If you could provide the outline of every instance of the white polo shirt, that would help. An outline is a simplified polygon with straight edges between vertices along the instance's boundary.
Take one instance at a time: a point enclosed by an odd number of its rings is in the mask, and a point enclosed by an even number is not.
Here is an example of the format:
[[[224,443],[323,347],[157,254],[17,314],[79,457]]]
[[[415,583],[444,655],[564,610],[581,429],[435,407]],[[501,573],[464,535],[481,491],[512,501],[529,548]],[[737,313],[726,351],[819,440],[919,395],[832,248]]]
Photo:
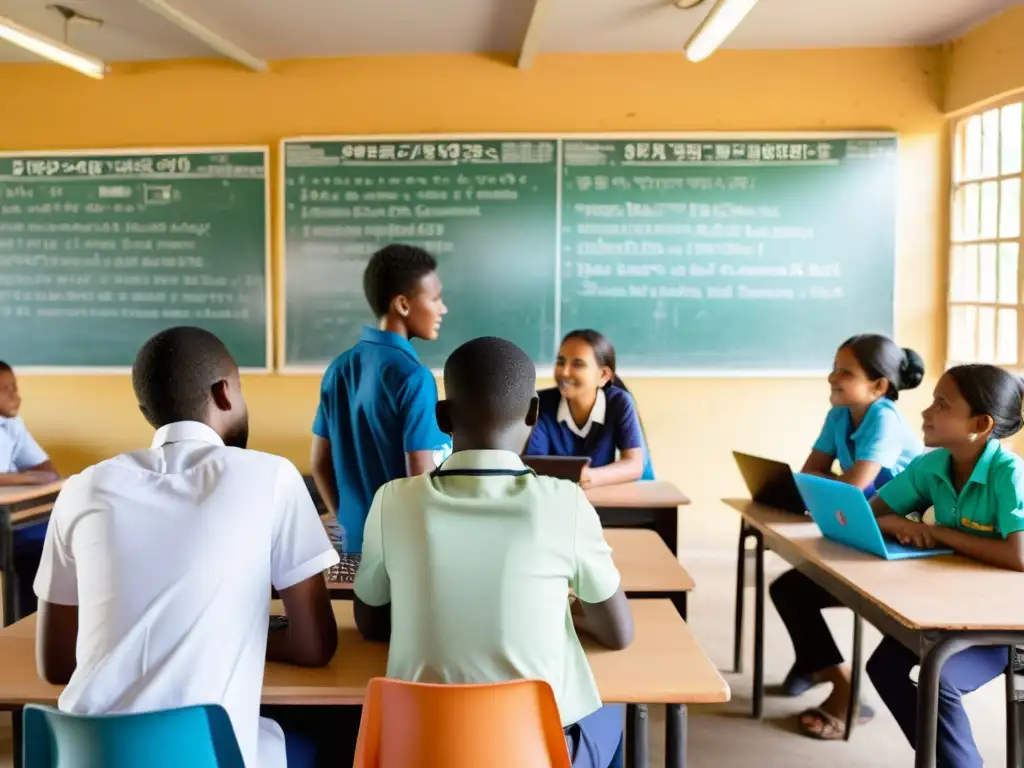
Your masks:
[[[545,679],[554,690],[564,725],[572,724],[601,707],[598,690],[572,622],[568,600],[569,586],[586,603],[600,603],[612,597],[621,582],[596,512],[575,483],[533,475],[516,454],[499,451],[467,451],[454,453],[435,474],[390,482],[377,492],[366,524],[361,562],[353,587],[361,601],[377,607],[391,602],[392,631],[386,675],[403,680],[442,683],[481,683],[523,679]]]
[[[122,455],[94,466],[67,481],[54,506],[34,587],[38,597],[50,603],[78,606],[77,668],[59,700],[61,710],[78,714],[130,713],[209,703],[222,704],[230,716],[247,768],[285,768],[284,737],[276,723],[258,717],[266,652],[271,585],[281,591],[339,562],[299,473],[285,458],[225,446],[213,429],[192,421],[163,426],[156,434],[151,449]]]
[[[8,418],[0,417],[0,473],[11,473],[22,472],[45,463],[49,457],[31,435],[20,417]]]

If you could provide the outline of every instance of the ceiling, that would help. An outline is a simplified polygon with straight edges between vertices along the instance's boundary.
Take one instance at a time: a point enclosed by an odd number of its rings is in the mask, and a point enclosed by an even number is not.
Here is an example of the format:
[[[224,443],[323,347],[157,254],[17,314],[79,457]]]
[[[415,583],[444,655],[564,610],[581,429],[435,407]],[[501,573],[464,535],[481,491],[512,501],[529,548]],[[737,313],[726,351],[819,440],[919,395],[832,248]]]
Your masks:
[[[170,0],[174,6],[256,56],[265,59],[382,54],[511,51],[519,50],[534,7],[534,0],[316,0]],[[777,48],[889,46],[936,43],[950,38],[1024,0],[761,0],[726,45],[733,48]],[[549,0],[554,5],[543,30],[540,52],[610,52],[679,51],[711,6],[711,0],[693,10],[679,11],[670,0]],[[105,21],[101,28],[72,25],[69,42],[73,47],[108,61],[201,57],[213,55],[211,49],[134,0],[62,0],[63,4]],[[61,40],[63,36],[63,19],[46,7],[48,0],[0,0],[0,15]],[[0,40],[0,61],[32,61],[34,57]]]

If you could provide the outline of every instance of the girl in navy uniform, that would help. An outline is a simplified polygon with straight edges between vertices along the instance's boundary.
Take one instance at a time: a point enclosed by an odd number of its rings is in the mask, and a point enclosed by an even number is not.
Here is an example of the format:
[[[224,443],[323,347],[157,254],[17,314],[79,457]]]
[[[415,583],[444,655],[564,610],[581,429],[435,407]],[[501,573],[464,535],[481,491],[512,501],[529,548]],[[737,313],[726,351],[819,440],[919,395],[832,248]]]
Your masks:
[[[585,488],[654,478],[640,419],[631,394],[616,373],[616,357],[614,348],[607,338],[593,329],[571,331],[562,341],[554,371],[556,387],[539,392],[540,406],[539,419],[526,448],[526,455],[590,457],[590,465],[584,470],[580,483]]]

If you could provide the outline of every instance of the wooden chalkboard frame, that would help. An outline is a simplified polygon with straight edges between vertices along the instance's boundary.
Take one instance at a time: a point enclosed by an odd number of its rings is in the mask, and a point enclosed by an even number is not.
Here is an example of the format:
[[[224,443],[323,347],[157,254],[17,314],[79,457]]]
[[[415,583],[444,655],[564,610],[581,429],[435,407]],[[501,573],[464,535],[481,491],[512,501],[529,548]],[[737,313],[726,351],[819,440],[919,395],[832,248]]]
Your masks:
[[[563,141],[590,140],[626,141],[631,140],[680,141],[777,140],[814,140],[895,139],[899,157],[900,132],[889,129],[850,129],[822,131],[715,131],[539,132],[471,132],[303,135],[281,138],[278,144],[278,180],[277,247],[280,254],[281,322],[277,330],[276,367],[279,373],[289,375],[323,375],[327,364],[286,364],[287,285],[285,277],[287,269],[285,183],[287,146],[294,143],[428,141],[552,140],[557,142],[556,161],[561,172]],[[832,367],[824,365],[819,369],[662,369],[623,366],[619,372],[624,378],[670,379],[809,379],[827,375]],[[552,261],[555,272],[555,349],[561,341],[561,286],[558,254],[561,250],[562,173],[558,172],[556,191],[556,235]],[[892,285],[893,289],[893,323],[898,315],[899,290],[897,261],[901,237],[897,225],[894,242]],[[431,373],[439,377],[444,371],[434,368]],[[759,165],[769,165],[773,161],[761,161]],[[899,173],[893,183],[900,185]],[[891,337],[895,328],[887,330]]]
[[[240,372],[246,374],[270,374],[272,370],[274,336],[273,309],[272,258],[270,149],[269,145],[227,145],[207,146],[198,146],[101,148],[63,149],[59,150],[37,149],[32,150],[0,151],[0,158],[47,156],[113,156],[163,154],[219,154],[237,152],[262,153],[264,160],[264,228],[265,340],[265,364],[261,367],[240,367]],[[18,371],[38,375],[123,375],[131,371],[131,366],[70,366],[26,365],[18,367]]]

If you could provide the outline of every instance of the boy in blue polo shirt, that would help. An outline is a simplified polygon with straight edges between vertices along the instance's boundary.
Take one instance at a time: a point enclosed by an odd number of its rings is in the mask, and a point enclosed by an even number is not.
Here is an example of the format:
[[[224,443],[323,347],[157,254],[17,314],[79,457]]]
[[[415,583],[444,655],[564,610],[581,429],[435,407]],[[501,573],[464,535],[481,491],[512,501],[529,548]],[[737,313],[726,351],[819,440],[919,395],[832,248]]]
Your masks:
[[[434,257],[418,247],[391,244],[374,254],[364,272],[364,292],[377,320],[377,328],[364,327],[358,344],[335,358],[322,379],[320,404],[315,418],[311,462],[314,481],[329,511],[338,519],[345,552],[361,553],[365,521],[376,490],[389,481],[430,472],[450,450],[450,439],[438,429],[435,413],[438,392],[432,374],[419,360],[409,339],[436,340],[446,309],[441,296],[442,289]]]

